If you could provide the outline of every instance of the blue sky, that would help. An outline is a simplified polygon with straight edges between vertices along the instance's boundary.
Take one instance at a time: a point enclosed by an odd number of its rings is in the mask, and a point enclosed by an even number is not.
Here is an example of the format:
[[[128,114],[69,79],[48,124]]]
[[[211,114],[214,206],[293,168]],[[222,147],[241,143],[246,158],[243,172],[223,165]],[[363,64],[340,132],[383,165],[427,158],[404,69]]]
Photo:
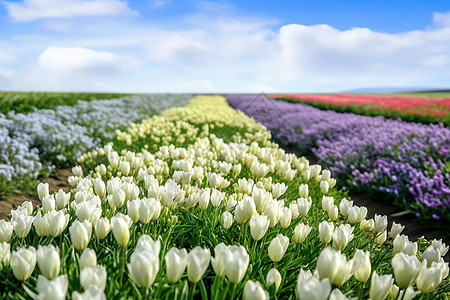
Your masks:
[[[387,1],[383,0],[335,1],[206,1],[144,0],[140,1],[102,0],[2,0],[0,4],[0,90],[156,92],[329,92],[366,87],[410,87],[449,88],[450,71],[450,1]]]

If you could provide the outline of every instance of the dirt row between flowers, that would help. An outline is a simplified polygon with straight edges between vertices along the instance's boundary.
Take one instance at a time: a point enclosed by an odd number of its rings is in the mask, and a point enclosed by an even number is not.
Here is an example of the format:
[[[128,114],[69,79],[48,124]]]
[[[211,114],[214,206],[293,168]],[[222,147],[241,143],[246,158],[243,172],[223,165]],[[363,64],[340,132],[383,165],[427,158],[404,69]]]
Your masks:
[[[413,241],[423,236],[428,240],[437,239],[442,239],[448,245],[450,245],[450,234],[448,230],[440,229],[429,229],[420,224],[415,216],[408,215],[400,216],[392,216],[402,211],[401,209],[393,205],[389,205],[385,199],[375,199],[362,194],[357,194],[350,191],[349,194],[355,205],[368,207],[368,218],[373,218],[375,214],[383,215],[387,215],[389,223],[388,228],[392,225],[392,221],[406,226],[402,233],[409,236],[410,240]],[[15,195],[7,196],[5,200],[0,200],[0,219],[10,219],[11,213],[11,209],[15,209],[25,201],[32,201],[33,205],[42,205],[39,199],[35,193],[34,195]],[[49,189],[50,193],[56,192],[62,188],[65,192],[70,191],[71,187],[68,183],[68,176],[73,175],[70,169],[61,169],[56,171],[54,175],[42,181],[49,183]],[[300,156],[295,150],[289,147],[282,147],[289,153],[293,153]],[[316,164],[317,160],[313,157],[307,157],[311,164]],[[444,257],[445,261],[450,261],[450,250]]]
[[[41,205],[41,202],[37,196],[37,192],[35,192],[31,195],[10,195],[0,200],[0,219],[10,219],[11,213],[11,209],[15,209],[19,206],[26,201],[31,201],[35,207],[35,205]],[[68,177],[73,175],[71,169],[60,169],[55,171],[53,175],[42,181],[49,184],[49,193],[57,192],[60,188],[66,192],[70,191],[71,187],[68,183]]]

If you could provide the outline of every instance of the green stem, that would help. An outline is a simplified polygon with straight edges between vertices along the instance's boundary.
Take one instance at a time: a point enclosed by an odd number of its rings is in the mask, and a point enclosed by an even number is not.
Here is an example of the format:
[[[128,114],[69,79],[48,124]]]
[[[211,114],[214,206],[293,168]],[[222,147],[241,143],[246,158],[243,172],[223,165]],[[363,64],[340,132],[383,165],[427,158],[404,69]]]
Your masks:
[[[123,276],[125,264],[126,247],[127,246],[120,246],[122,247],[122,251],[121,264],[120,281],[120,284],[122,284],[123,280]]]
[[[365,282],[361,282],[359,288],[359,292],[358,299],[361,300],[363,299],[364,283]]]
[[[194,283],[193,289],[192,292],[191,299],[195,299],[194,298],[196,291],[197,283]]]
[[[236,288],[236,284],[234,284],[233,287],[232,295],[230,299],[234,299],[235,292]]]

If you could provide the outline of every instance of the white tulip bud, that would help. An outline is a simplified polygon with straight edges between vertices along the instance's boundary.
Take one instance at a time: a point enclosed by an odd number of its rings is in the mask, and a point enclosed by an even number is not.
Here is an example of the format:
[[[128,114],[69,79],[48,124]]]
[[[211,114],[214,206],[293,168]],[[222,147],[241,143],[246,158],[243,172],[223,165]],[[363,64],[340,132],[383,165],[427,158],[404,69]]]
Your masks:
[[[384,231],[378,234],[376,239],[376,243],[380,245],[384,244],[385,240],[386,242],[387,236],[386,230],[384,230]]]
[[[119,167],[119,171],[124,175],[127,176],[129,174],[130,170],[130,163],[127,161],[120,161]]]
[[[83,269],[87,267],[90,268],[94,268],[97,264],[97,259],[95,251],[89,248],[85,248],[80,258],[80,269]]]
[[[397,285],[402,289],[405,289],[411,285],[412,285],[418,274],[421,268],[421,264],[417,257],[407,255],[402,252],[396,254],[392,260],[392,265]]]
[[[244,287],[243,298],[245,300],[267,300],[269,299],[269,295],[267,291],[265,291],[261,284],[259,282],[255,282],[251,280],[248,280],[245,285]]]
[[[330,280],[327,278],[325,278],[320,281],[312,275],[310,271],[305,272],[304,270],[301,270],[298,277],[297,284],[296,293],[299,300],[311,300],[309,299],[325,300],[329,299],[331,288]]]
[[[0,242],[0,269],[3,267],[9,266],[10,262],[11,255],[10,248],[10,244],[6,242]]]
[[[74,176],[83,177],[83,172],[81,166],[76,166],[72,168],[72,172]]]
[[[13,227],[15,232],[18,237],[22,239],[26,237],[30,231],[33,220],[32,216],[17,215],[14,217],[13,215],[12,221]]]
[[[38,295],[37,299],[47,299],[62,300],[66,299],[66,296],[68,288],[68,279],[67,274],[65,274],[50,280],[45,277],[41,275],[38,276],[37,287]]]
[[[213,188],[212,191],[210,199],[211,203],[215,209],[216,208],[221,204],[221,203],[225,197],[225,193],[221,192],[216,189]]]
[[[375,232],[379,233],[385,230],[387,226],[388,222],[387,221],[387,217],[386,215],[382,216],[376,214],[374,218],[375,222],[375,226],[374,228]]]
[[[329,223],[325,221],[324,221],[319,224],[319,237],[322,243],[327,244],[330,242],[333,234],[334,228],[334,223]]]
[[[165,256],[166,268],[166,275],[168,280],[172,283],[178,282],[183,274],[186,268],[187,264],[188,253],[187,253],[186,249],[178,249],[174,247],[167,252]]]
[[[309,188],[307,184],[300,184],[299,189],[299,196],[302,198],[307,198],[308,196],[308,188]]]
[[[10,260],[10,265],[12,269],[14,275],[19,281],[24,281],[30,277],[35,267],[36,263],[36,249],[31,246],[28,248],[20,248],[16,251],[12,252]]]
[[[365,220],[365,219],[360,222],[360,230],[365,231],[373,231],[374,227],[374,221],[373,219]]]
[[[252,217],[249,223],[251,235],[254,240],[257,241],[264,237],[265,233],[266,233],[269,226],[270,222],[267,216],[263,215],[257,215]]]
[[[85,268],[81,270],[80,277],[80,283],[82,287],[86,290],[90,288],[90,287],[94,287],[102,291],[104,291],[106,284],[107,275],[105,267],[100,265],[97,265],[93,268],[85,267]],[[146,268],[141,268],[144,269],[151,267],[147,265],[146,265],[145,264]]]
[[[298,215],[299,217],[299,212],[297,203],[295,201],[291,203],[290,202],[289,209],[290,209],[292,214],[292,218],[293,220],[297,219]]]
[[[371,272],[370,253],[368,251],[364,252],[362,250],[358,249],[357,249],[355,253],[353,258],[354,264],[354,276],[358,281],[362,282],[366,282],[369,278],[371,274]]]
[[[38,184],[37,189],[38,196],[41,201],[43,199],[49,195],[49,184],[47,183],[42,183],[42,182]]]
[[[128,215],[132,220],[135,224],[140,219],[139,212],[141,199],[136,199],[128,202],[127,203],[127,209]]]
[[[297,203],[299,214],[303,216],[306,216],[308,213],[312,204],[312,202],[311,198],[299,198],[298,200],[297,198]]]
[[[269,256],[273,262],[278,262],[281,260],[285,253],[289,245],[289,238],[286,237],[281,234],[278,234],[271,242],[268,248]]]
[[[123,205],[125,201],[126,197],[126,193],[120,188],[114,191],[113,196],[112,200],[117,208],[121,208]]]
[[[278,198],[285,193],[288,187],[288,186],[283,183],[277,183],[272,185],[272,191],[273,197],[277,199]]]
[[[35,229],[38,236],[44,236],[48,235],[49,231],[49,214],[47,214],[43,216],[42,215],[40,211],[39,210],[33,220],[33,224]]]
[[[427,267],[430,268],[433,262],[434,262],[438,263],[440,259],[441,255],[439,250],[438,248],[434,248],[433,245],[428,246],[426,249],[422,254],[422,260],[426,260],[427,262]]]
[[[9,242],[11,238],[14,227],[12,223],[6,221],[2,219],[0,221],[0,242],[4,242],[9,243]]]
[[[329,185],[328,181],[323,181],[323,179],[320,183],[320,189],[322,193],[323,194],[324,194],[328,193],[329,189]]]
[[[344,254],[329,247],[326,247],[320,254],[317,263],[317,268],[320,278],[320,279],[329,278],[330,282],[339,286],[343,284],[351,277],[353,269],[353,260],[347,261],[347,260]]]
[[[442,242],[442,239],[438,240],[434,239],[432,242],[432,246],[436,249],[439,249],[441,256],[445,256],[449,249],[449,246],[446,246],[446,244]]]
[[[311,173],[310,170],[304,170],[302,173],[302,178],[304,182],[308,182],[309,181],[311,177]]]
[[[402,232],[405,227],[406,226],[401,226],[401,224],[396,224],[398,223],[393,222],[391,229],[391,231],[389,233],[389,237],[393,239],[394,239]]]
[[[224,211],[221,216],[222,225],[225,229],[229,229],[231,226],[233,222],[233,216],[230,212],[226,211]]]
[[[292,218],[292,211],[287,207],[283,207],[281,210],[281,212],[279,222],[282,228],[287,228],[291,224]]]
[[[159,254],[151,250],[147,250],[139,251],[135,250],[135,252],[131,255],[130,259],[130,263],[128,265],[129,274],[132,279],[139,287],[148,289],[153,284],[159,270]]]
[[[353,238],[354,236],[352,233],[354,228],[350,226],[352,225],[346,224],[341,224],[341,225],[337,227],[334,231],[332,235],[333,243],[333,247],[337,250],[343,250],[347,245]]]
[[[339,209],[342,215],[342,216],[347,217],[349,213],[349,210],[352,206],[353,208],[353,201],[349,201],[345,198],[343,198],[339,204]]]
[[[250,197],[245,195],[243,199],[239,201],[235,208],[235,214],[234,218],[238,224],[242,224],[246,222],[251,219],[252,216],[256,214],[256,208],[254,200]]]
[[[302,243],[306,238],[309,234],[312,228],[309,226],[302,223],[301,223],[297,225],[294,230],[294,234],[292,238],[294,243]]]
[[[334,204],[334,199],[333,197],[323,196],[322,201],[322,207],[325,212],[328,212],[330,209]]]
[[[427,294],[435,290],[438,285],[442,282],[442,270],[435,264],[429,268],[428,269],[426,265],[422,265],[421,269],[415,281],[418,290],[425,294]]]
[[[109,232],[110,232],[111,228],[109,220],[106,218],[100,218],[95,225],[95,231],[96,237],[100,239],[104,239]]]
[[[372,300],[385,300],[393,284],[394,280],[390,274],[388,275],[379,276],[374,270],[372,277],[370,290],[369,294],[369,298]]]
[[[201,191],[199,195],[199,206],[201,210],[206,210],[209,204],[210,200],[211,194],[210,195],[211,192],[209,188],[201,190]]]
[[[61,210],[58,211],[54,210],[44,216],[45,217],[47,218],[48,222],[48,228],[44,229],[47,234],[53,237],[56,237],[60,235],[66,228],[68,224],[70,218],[69,214],[66,214]]]
[[[82,222],[75,220],[69,229],[71,240],[75,248],[79,251],[80,251],[84,250],[87,246],[91,237],[92,229],[92,224],[88,221],[86,220]]]
[[[104,199],[106,196],[106,186],[104,181],[99,178],[100,179],[95,180],[94,185],[94,190],[96,194],[101,198],[99,199]]]
[[[335,221],[338,217],[339,213],[338,208],[336,205],[332,205],[330,208],[329,212],[328,210],[328,215],[331,221]]]
[[[278,289],[281,284],[281,279],[282,281],[281,275],[277,269],[275,268],[271,268],[273,269],[270,269],[266,276],[266,286],[269,287],[273,284],[275,284],[275,290],[279,290]]]
[[[71,194],[70,192],[66,193],[61,189],[56,193],[55,200],[55,204],[57,209],[60,210],[66,208],[69,203]]]
[[[47,279],[51,280],[55,278],[59,275],[60,269],[60,261],[59,250],[52,245],[44,246],[38,245],[37,253],[37,260],[39,268],[41,272]]]
[[[128,244],[130,237],[130,233],[129,228],[130,228],[132,224],[132,220],[126,215],[120,213],[115,216],[111,218],[111,226],[113,233],[114,236],[116,240],[120,245],[124,246]]]
[[[208,267],[210,260],[211,255],[209,249],[203,249],[197,246],[191,250],[188,255],[187,272],[189,281],[195,283],[199,281],[202,277]]]

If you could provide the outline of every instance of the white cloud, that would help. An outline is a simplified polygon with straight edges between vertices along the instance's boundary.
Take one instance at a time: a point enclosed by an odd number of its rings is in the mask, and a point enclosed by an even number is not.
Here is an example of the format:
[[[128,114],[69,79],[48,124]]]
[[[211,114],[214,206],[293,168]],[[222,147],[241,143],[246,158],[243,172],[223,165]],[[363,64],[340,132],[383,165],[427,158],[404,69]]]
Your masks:
[[[446,27],[450,27],[450,11],[446,13],[435,12],[433,15],[433,20],[434,22]]]
[[[21,3],[4,1],[3,2],[7,9],[10,16],[15,20],[21,22],[25,22],[45,18],[68,18],[80,16],[105,16],[127,14],[136,14],[137,12],[130,9],[127,5],[127,3],[119,0],[63,0],[25,0]]]
[[[90,49],[79,47],[75,47],[67,48],[51,46],[44,51],[39,57],[39,64],[41,68],[59,72],[81,72],[99,74],[109,74],[119,72],[126,69],[126,65],[124,60],[118,56],[109,52],[95,51]]]

